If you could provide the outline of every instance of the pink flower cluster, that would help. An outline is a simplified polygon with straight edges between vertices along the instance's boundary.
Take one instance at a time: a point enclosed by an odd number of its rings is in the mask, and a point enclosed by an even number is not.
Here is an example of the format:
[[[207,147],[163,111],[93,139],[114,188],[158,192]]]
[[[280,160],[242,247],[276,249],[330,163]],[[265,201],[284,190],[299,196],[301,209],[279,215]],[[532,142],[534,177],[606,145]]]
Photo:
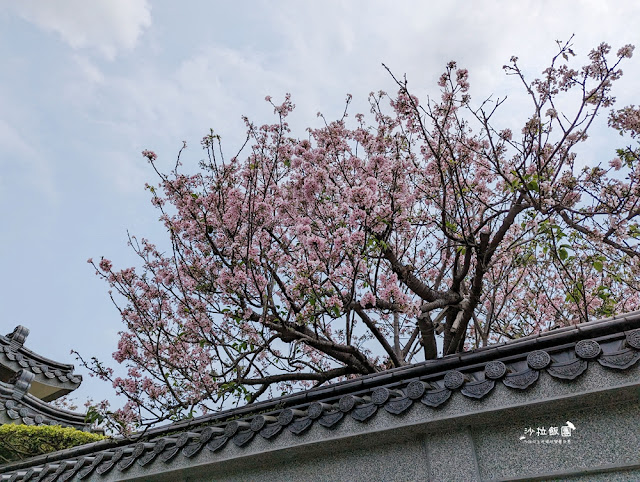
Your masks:
[[[114,359],[127,367],[127,377],[117,377],[98,363],[93,369],[129,400],[117,416],[127,423],[187,416],[277,393],[277,388],[294,389],[436,357],[439,344],[446,353],[631,309],[640,299],[640,170],[637,150],[627,148],[606,168],[599,165],[578,170],[574,146],[587,140],[587,129],[600,109],[612,104],[611,87],[621,74],[617,64],[633,50],[625,46],[612,63],[605,43],[591,52],[588,65],[573,69],[569,64],[570,44],[563,44],[540,79],[527,81],[515,58],[505,70],[521,80],[533,103],[524,127],[494,128],[490,102],[471,107],[469,96],[469,73],[451,61],[438,82],[442,95],[421,105],[400,79],[396,97],[382,92],[370,94],[371,120],[360,114],[350,126],[346,116],[309,131],[306,139],[291,138],[287,117],[295,107],[288,94],[281,105],[273,104],[276,123],[257,126],[246,119],[249,143],[247,155],[225,160],[218,152],[220,138],[212,132],[201,142],[207,156],[200,172],[161,174],[159,187],[149,187],[171,241],[161,249],[145,240],[129,239],[142,266],[114,271],[109,260],[102,258],[96,268],[112,289],[125,326]],[[610,126],[636,139],[640,123],[639,109],[629,106],[611,114]],[[442,343],[436,344],[433,321],[443,325]],[[575,102],[573,112],[559,111],[564,102]],[[152,163],[157,155],[146,149],[142,154]]]

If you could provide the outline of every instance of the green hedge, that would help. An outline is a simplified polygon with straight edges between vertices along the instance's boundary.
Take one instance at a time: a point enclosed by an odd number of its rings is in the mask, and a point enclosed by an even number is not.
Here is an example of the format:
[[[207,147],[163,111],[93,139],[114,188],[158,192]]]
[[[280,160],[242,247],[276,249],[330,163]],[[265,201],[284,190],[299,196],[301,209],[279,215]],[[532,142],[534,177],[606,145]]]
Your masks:
[[[68,427],[64,428],[59,426],[33,426],[10,424],[0,425],[0,464],[19,460],[100,440],[106,438],[102,435],[86,432]]]

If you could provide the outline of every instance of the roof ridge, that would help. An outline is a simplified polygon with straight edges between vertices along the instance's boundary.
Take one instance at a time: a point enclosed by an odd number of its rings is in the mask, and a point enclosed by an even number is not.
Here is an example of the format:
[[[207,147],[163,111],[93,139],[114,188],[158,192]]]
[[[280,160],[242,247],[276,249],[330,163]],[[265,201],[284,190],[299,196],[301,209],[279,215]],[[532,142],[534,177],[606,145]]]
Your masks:
[[[573,380],[586,370],[590,361],[617,370],[625,370],[640,360],[640,311],[575,326],[568,330],[531,338],[519,343],[505,343],[486,349],[449,356],[435,361],[425,362],[303,392],[167,425],[107,442],[100,442],[0,466],[0,472],[13,471],[74,458],[74,471],[83,467],[85,455],[98,451],[127,446],[130,452],[135,444],[135,451],[123,462],[127,467],[144,453],[146,465],[161,453],[170,459],[189,445],[189,458],[205,445],[212,451],[222,448],[230,438],[236,446],[244,446],[258,433],[264,438],[274,437],[285,428],[295,435],[301,434],[316,421],[324,427],[332,427],[348,414],[357,421],[366,421],[381,408],[392,414],[399,415],[417,402],[435,408],[446,402],[456,390],[466,397],[483,398],[491,392],[498,380],[511,389],[524,390],[535,383],[543,370],[556,379]]]
[[[18,325],[13,332],[7,335],[0,335],[0,351],[6,355],[7,351],[20,354],[29,358],[41,365],[53,368],[53,370],[58,369],[72,374],[75,369],[75,365],[56,361],[39,354],[24,346],[30,330],[22,325]]]
[[[222,419],[233,416],[248,409],[247,413],[265,409],[270,406],[285,404],[291,400],[298,401],[302,398],[316,398],[315,394],[324,394],[332,389],[337,388],[348,390],[356,387],[375,386],[389,380],[422,376],[429,373],[435,373],[474,362],[478,363],[492,358],[497,351],[501,358],[511,355],[530,346],[542,346],[564,344],[577,337],[583,337],[601,332],[615,332],[635,328],[640,325],[640,309],[632,312],[561,328],[543,333],[501,343],[466,352],[457,353],[433,360],[429,360],[401,367],[394,368],[373,374],[361,376],[356,378],[318,387],[256,403],[184,420],[170,424],[174,426],[183,423],[189,428],[216,419]],[[148,430],[145,434],[150,434],[161,431],[167,425]],[[408,376],[399,377],[400,373]]]
[[[500,382],[510,389],[523,391],[537,382],[541,372],[545,371],[552,379],[573,380],[586,371],[590,362],[619,371],[625,370],[640,361],[640,318],[634,318],[631,331],[619,324],[624,330],[594,338],[579,336],[572,342],[542,350],[533,344],[529,344],[530,351],[521,351],[518,356],[502,357],[500,352],[494,354],[505,362],[496,359],[461,367],[461,371],[451,369],[419,377],[394,380],[387,386],[368,387],[348,394],[332,394],[319,401],[263,413],[240,414],[238,419],[211,420],[217,425],[185,426],[177,423],[161,428],[160,432],[148,431],[144,437],[119,439],[98,442],[0,466],[0,475],[6,477],[35,472],[40,476],[71,477],[77,473],[81,479],[94,473],[102,475],[112,470],[124,471],[136,463],[143,467],[158,459],[167,463],[180,454],[187,458],[193,457],[205,447],[212,452],[220,450],[231,440],[236,447],[243,447],[256,438],[271,439],[286,431],[298,437],[316,423],[325,428],[332,428],[348,416],[359,422],[365,422],[382,411],[395,416],[401,415],[414,405],[430,407],[439,410],[457,391],[466,398],[480,399],[489,395]]]

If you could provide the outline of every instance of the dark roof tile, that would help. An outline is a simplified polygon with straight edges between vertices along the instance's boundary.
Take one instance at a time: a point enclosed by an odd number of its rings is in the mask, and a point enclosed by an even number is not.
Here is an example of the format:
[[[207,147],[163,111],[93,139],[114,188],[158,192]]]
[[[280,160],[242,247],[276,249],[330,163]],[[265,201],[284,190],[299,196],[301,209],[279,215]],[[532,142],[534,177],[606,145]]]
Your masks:
[[[79,479],[106,473],[114,469],[126,470],[137,460],[140,465],[148,465],[157,459],[167,462],[178,456],[191,457],[205,447],[211,451],[222,450],[230,438],[238,448],[250,444],[258,432],[262,438],[272,439],[284,429],[298,436],[305,432],[316,422],[322,427],[331,428],[340,422],[346,414],[358,422],[364,422],[376,416],[380,409],[394,415],[402,414],[418,401],[434,409],[441,407],[453,396],[463,396],[478,399],[488,398],[498,382],[510,388],[525,391],[537,382],[542,370],[553,377],[572,381],[587,370],[590,363],[596,362],[611,369],[625,370],[640,360],[640,311],[628,315],[557,330],[504,344],[384,372],[256,404],[150,430],[138,442],[122,439],[106,444],[101,442],[0,467],[4,476],[23,474],[26,468],[64,474],[75,470]],[[178,437],[166,435],[183,429]]]

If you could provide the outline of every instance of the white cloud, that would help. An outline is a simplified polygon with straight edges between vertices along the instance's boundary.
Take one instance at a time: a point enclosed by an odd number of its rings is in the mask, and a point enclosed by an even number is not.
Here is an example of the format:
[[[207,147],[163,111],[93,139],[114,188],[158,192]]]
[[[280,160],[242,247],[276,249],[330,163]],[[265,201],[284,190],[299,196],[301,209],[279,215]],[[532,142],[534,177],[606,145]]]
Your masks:
[[[119,192],[126,195],[130,195],[142,192],[145,182],[149,180],[150,176],[150,170],[140,155],[132,150],[131,152],[109,151],[100,153],[98,166],[98,172],[102,175],[98,178],[102,181],[107,179],[111,181]]]
[[[3,145],[4,152],[11,154],[28,157],[36,157],[36,151],[31,147],[11,124],[0,117],[0,145]]]
[[[170,64],[161,64],[156,57],[143,58],[127,71],[101,71],[87,59],[76,58],[86,88],[68,84],[69,95],[93,124],[121,141],[116,150],[133,154],[116,156],[121,164],[140,161],[137,152],[144,148],[157,149],[161,158],[172,157],[184,138],[191,147],[186,156],[198,157],[196,140],[211,127],[223,136],[225,152],[234,152],[243,139],[244,129],[240,116],[245,114],[258,123],[271,122],[271,108],[262,101],[267,93],[278,101],[289,91],[298,107],[290,121],[296,135],[304,135],[303,127],[320,125],[314,114],[320,109],[330,120],[342,113],[345,93],[355,95],[351,113],[368,111],[366,96],[369,91],[383,89],[395,92],[395,85],[379,63],[385,62],[398,77],[406,72],[413,91],[425,102],[427,95],[438,95],[436,81],[447,61],[454,59],[471,70],[472,98],[478,102],[493,94],[510,98],[497,119],[513,126],[523,123],[530,105],[517,78],[505,76],[501,68],[511,55],[519,55],[530,76],[538,75],[556,50],[554,39],[566,39],[577,30],[576,49],[583,61],[589,48],[606,39],[617,48],[625,41],[605,28],[596,29],[578,28],[581,24],[593,26],[605,14],[612,25],[623,15],[620,11],[580,10],[571,15],[571,5],[530,2],[516,5],[488,3],[471,13],[459,3],[436,7],[419,4],[400,4],[390,12],[383,3],[333,3],[331,8],[305,4],[261,12],[260,18],[278,35],[251,38],[253,25],[245,25],[250,39],[245,45],[208,38],[184,45]],[[111,170],[119,189],[130,189],[141,176],[123,169]],[[159,9],[157,27],[162,28]]]
[[[77,59],[84,76],[78,82],[65,88],[65,96],[85,112],[87,121],[97,128],[114,133],[130,147],[157,149],[154,145],[139,144],[163,137],[177,151],[183,138],[193,145],[212,127],[226,138],[232,150],[244,137],[244,124],[241,117],[244,113],[255,120],[256,112],[264,115],[263,121],[272,121],[272,108],[263,100],[266,94],[273,94],[275,100],[282,100],[290,81],[282,74],[266,67],[263,59],[243,51],[219,46],[208,46],[185,58],[167,73],[153,64],[142,62],[124,73],[102,73],[84,59]]]
[[[56,33],[75,50],[85,48],[96,49],[109,59],[113,59],[120,49],[130,50],[134,48],[143,30],[151,25],[151,12],[147,0],[63,0],[49,1],[28,0],[10,3],[21,17],[46,31]]]
[[[99,84],[103,82],[104,76],[100,69],[86,57],[76,55],[73,58],[75,62],[81,77],[81,79],[89,85]]]
[[[47,202],[54,202],[58,200],[58,194],[55,188],[52,170],[45,157],[36,147],[32,146],[13,124],[0,117],[0,144],[3,154],[0,158],[0,199],[4,198],[16,185],[16,179],[20,179],[20,185],[26,188],[32,189],[41,194]]]

